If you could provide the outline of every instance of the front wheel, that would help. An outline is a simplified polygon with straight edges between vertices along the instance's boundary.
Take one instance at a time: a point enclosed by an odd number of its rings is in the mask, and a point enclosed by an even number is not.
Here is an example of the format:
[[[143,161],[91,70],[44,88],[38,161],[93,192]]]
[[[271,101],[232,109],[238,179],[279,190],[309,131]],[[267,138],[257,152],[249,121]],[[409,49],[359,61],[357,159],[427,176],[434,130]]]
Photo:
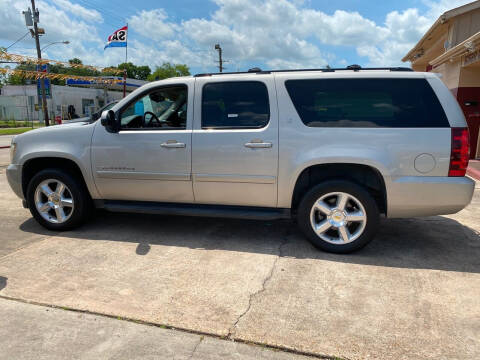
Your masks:
[[[377,205],[374,199],[366,189],[352,182],[340,180],[335,181],[331,180],[315,186],[307,192],[301,201],[298,210],[298,224],[300,228],[313,245],[325,251],[337,253],[347,253],[360,249],[373,239],[378,228],[379,222],[379,213]]]
[[[87,190],[83,184],[68,173],[59,169],[45,169],[36,174],[31,180],[27,189],[27,199],[30,211],[35,219],[43,226],[51,230],[67,230],[75,228],[79,225],[86,219],[90,205],[90,200]]]

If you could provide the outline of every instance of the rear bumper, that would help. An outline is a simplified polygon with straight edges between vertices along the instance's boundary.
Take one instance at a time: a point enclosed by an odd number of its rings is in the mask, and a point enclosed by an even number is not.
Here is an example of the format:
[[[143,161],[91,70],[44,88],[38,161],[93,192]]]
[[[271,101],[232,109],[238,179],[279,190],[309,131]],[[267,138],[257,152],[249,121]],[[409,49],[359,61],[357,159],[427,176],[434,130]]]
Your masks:
[[[409,176],[392,180],[387,188],[387,217],[392,218],[439,215],[456,213],[466,207],[470,202],[472,198],[474,190],[475,182],[467,177],[421,177]]]
[[[10,186],[16,195],[23,200],[24,196],[22,188],[22,166],[20,165],[11,164],[7,167],[6,172],[6,174],[8,182]]]

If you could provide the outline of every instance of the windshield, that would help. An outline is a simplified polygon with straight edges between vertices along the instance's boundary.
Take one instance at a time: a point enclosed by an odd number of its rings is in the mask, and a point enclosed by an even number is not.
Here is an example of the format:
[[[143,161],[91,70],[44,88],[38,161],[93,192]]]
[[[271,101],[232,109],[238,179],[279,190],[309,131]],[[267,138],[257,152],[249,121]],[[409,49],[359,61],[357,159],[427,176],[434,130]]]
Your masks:
[[[94,122],[100,118],[103,111],[105,111],[109,110],[115,106],[118,102],[119,101],[114,101],[106,105],[102,108],[100,108],[97,112],[93,113],[90,117],[90,122]]]
[[[111,110],[109,109],[113,108],[114,104],[115,106],[117,102],[112,102],[108,104],[105,107],[99,111],[100,112],[102,112],[106,110]]]

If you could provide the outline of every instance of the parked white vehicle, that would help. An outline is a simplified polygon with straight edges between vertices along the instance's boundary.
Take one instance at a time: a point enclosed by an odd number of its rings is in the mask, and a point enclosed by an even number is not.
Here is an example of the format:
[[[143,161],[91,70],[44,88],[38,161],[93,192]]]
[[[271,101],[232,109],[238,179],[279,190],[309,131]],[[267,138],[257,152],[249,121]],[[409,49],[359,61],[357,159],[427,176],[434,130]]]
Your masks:
[[[110,110],[114,105],[118,103],[118,99],[114,101],[109,103],[105,105],[89,116],[86,117],[76,118],[68,120],[62,120],[62,124],[67,124],[81,122],[92,122],[96,121],[100,118],[103,111]]]
[[[380,213],[390,218],[420,216],[454,213],[465,207],[472,198],[474,182],[465,176],[468,159],[468,134],[463,113],[451,93],[435,75],[408,71],[402,68],[364,69],[355,66],[345,69],[329,69],[294,71],[262,71],[255,69],[247,73],[209,74],[163,80],[148,84],[135,91],[102,115],[101,121],[50,127],[29,132],[15,137],[12,143],[12,161],[6,172],[10,184],[38,222],[49,229],[64,230],[76,227],[86,219],[92,206],[113,211],[267,219],[293,217],[311,242],[322,250],[345,253],[360,248],[373,238],[378,228]]]

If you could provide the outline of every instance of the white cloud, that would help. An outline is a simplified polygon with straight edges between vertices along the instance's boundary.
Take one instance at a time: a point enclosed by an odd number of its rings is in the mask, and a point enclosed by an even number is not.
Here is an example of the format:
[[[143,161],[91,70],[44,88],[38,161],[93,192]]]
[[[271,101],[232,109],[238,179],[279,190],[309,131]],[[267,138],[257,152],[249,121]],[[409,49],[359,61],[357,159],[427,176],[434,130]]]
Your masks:
[[[472,0],[439,0],[435,1],[431,0],[421,0],[429,9],[427,13],[427,17],[431,19],[435,20],[442,14],[446,11],[453,9],[472,2]]]
[[[226,65],[231,70],[243,70],[252,64],[262,67],[276,68],[320,67],[328,64],[346,65],[355,61],[344,58],[337,58],[334,52],[336,46],[352,48],[364,61],[365,65],[387,66],[402,65],[401,59],[415,44],[442,12],[465,3],[469,0],[421,0],[427,9],[422,12],[415,8],[389,12],[382,23],[369,19],[359,12],[340,10],[329,13],[311,8],[312,1],[291,0],[214,0],[218,8],[208,17],[174,21],[164,9],[142,10],[131,16],[128,20],[131,32],[129,36],[129,60],[139,64],[148,64],[153,68],[165,61],[188,64],[189,66],[211,70],[217,55],[213,47],[217,42],[222,45],[225,60],[231,60]],[[98,35],[96,24],[103,21],[102,15],[96,10],[83,7],[68,0],[37,0],[41,13],[41,26],[45,28],[47,34],[41,40],[43,44],[53,41],[70,40],[70,46],[53,46],[47,49],[46,55],[53,58],[67,59],[75,56],[90,64],[101,65],[117,64],[124,61],[124,52],[120,49],[109,49],[102,51],[104,41]],[[7,25],[0,34],[0,39],[12,42],[27,30],[21,12],[27,4],[13,0],[0,0],[0,23]],[[29,35],[24,42],[16,45],[17,49],[35,46]]]
[[[68,40],[71,42],[70,47],[81,44],[90,43],[103,44],[98,35],[97,30],[94,24],[89,24],[82,20],[78,20],[69,15],[63,10],[44,1],[38,1],[37,6],[40,10],[40,18],[39,27],[45,28],[45,35],[41,37],[41,44],[42,46],[51,42]],[[2,10],[0,13],[0,24],[9,24],[3,28],[0,34],[0,38],[12,43],[16,40],[23,34],[28,31],[25,25],[24,17],[21,12],[26,10],[26,5],[15,0],[0,0],[0,7]],[[12,47],[11,52],[15,52],[22,47],[27,47],[35,48],[34,40],[28,35],[23,41]],[[58,45],[64,47],[66,45]],[[51,49],[55,48],[52,45]]]
[[[220,8],[212,15],[211,20],[201,19],[193,19],[183,22],[183,34],[200,47],[209,48],[219,42],[222,46],[226,59],[231,59],[237,62],[256,62],[260,65],[264,63],[271,66],[303,67],[307,66],[320,67],[326,65],[327,59],[333,55],[322,52],[318,46],[309,41],[305,40],[304,36],[307,32],[303,31],[297,22],[301,11],[293,4],[285,0],[271,0],[260,3],[250,0],[216,0]]]
[[[24,17],[22,14],[22,10],[26,10],[20,2],[12,0],[0,0],[0,24],[2,24],[2,30],[0,33],[1,38],[12,42],[18,39],[22,35],[28,31],[25,25]]]
[[[94,22],[103,22],[103,18],[100,13],[96,10],[92,9],[88,9],[78,4],[75,4],[67,0],[52,0],[54,4],[56,4],[59,8],[68,12],[87,21]]]
[[[387,32],[387,36],[380,43],[363,45],[357,47],[357,53],[369,59],[369,65],[380,66],[407,65],[400,61],[416,43],[420,40],[423,35],[442,13],[456,7],[466,4],[470,0],[442,0],[438,1],[426,0],[422,0],[429,10],[422,16],[417,9],[408,9],[401,12],[393,11],[387,14],[383,28]]]
[[[155,9],[150,11],[143,10],[135,15],[134,15],[128,20],[130,29],[131,29],[148,38],[161,41],[172,37],[174,33],[179,27],[175,24],[167,21],[168,17],[166,12],[162,9]]]
[[[307,9],[300,12],[299,17],[299,27],[305,35],[314,35],[321,43],[331,45],[348,45],[353,46],[379,42],[384,40],[388,33],[386,29],[376,25],[373,21],[365,18],[357,12],[349,12],[341,10],[336,10],[332,16],[319,11]]]

